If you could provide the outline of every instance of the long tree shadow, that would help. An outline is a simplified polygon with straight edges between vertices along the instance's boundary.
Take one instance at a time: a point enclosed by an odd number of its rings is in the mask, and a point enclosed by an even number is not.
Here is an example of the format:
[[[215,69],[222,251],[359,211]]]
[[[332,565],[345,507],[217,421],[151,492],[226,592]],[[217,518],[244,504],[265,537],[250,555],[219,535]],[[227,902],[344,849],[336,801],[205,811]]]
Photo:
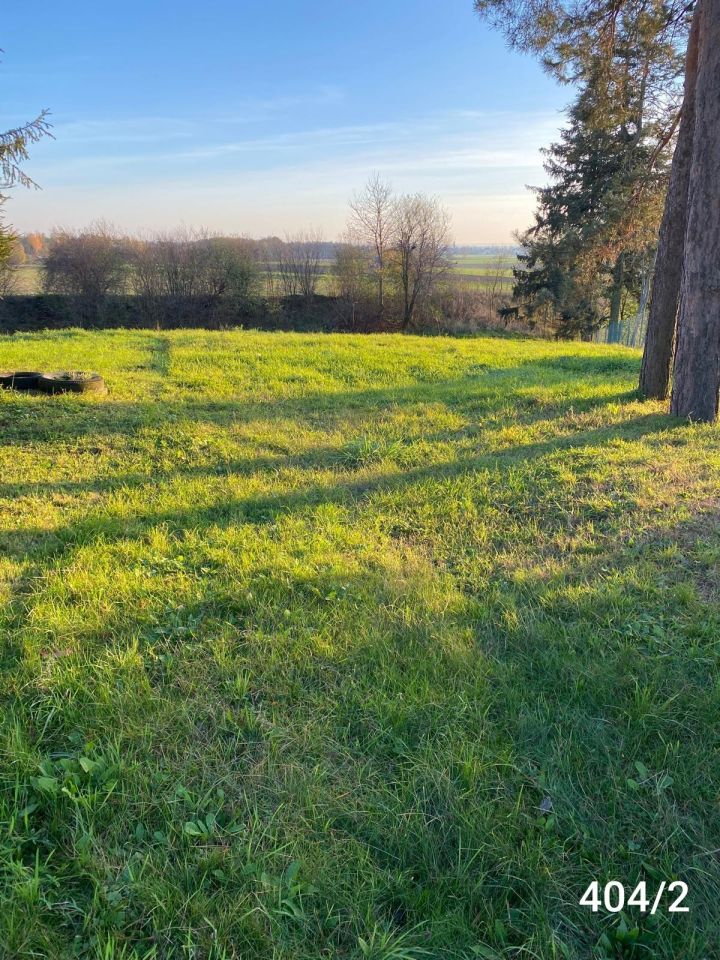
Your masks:
[[[260,455],[241,458],[222,456],[200,463],[178,463],[172,467],[127,473],[113,473],[95,475],[84,480],[68,480],[0,483],[0,497],[39,496],[57,493],[108,492],[142,486],[151,480],[155,483],[172,479],[229,475],[246,475],[295,469],[339,469],[347,466],[352,457],[352,452],[347,446],[332,444],[324,446],[316,446],[296,454]],[[500,425],[492,420],[488,429],[481,419],[459,428],[448,428],[429,432],[421,427],[414,433],[408,433],[397,442],[409,448],[418,441],[425,443],[446,443],[472,439],[487,445]],[[531,404],[529,409],[518,411],[513,417],[513,427],[532,427],[544,422],[555,425],[564,424],[555,407],[551,410]],[[603,403],[606,399],[593,398],[583,406],[585,411]],[[583,427],[574,419],[567,429],[575,435]],[[574,415],[581,411],[576,403],[572,408]],[[352,447],[353,438],[349,436],[348,443]],[[558,440],[563,439],[564,434],[558,433]],[[94,453],[98,448],[89,448]]]
[[[479,593],[464,606],[427,607],[421,587],[409,597],[407,581],[393,582],[380,567],[349,576],[340,569],[287,574],[268,565],[255,569],[271,602],[252,606],[207,579],[179,617],[176,608],[117,610],[96,632],[87,633],[77,651],[84,664],[103,661],[110,638],[134,644],[153,698],[152,711],[182,700],[191,722],[176,735],[205,745],[204,770],[161,749],[153,759],[158,769],[194,789],[209,775],[232,803],[261,797],[260,810],[286,810],[287,821],[315,826],[326,844],[350,843],[379,873],[393,872],[393,884],[373,892],[374,909],[390,923],[409,929],[427,918],[429,897],[455,895],[469,925],[506,908],[520,880],[539,897],[556,895],[541,878],[586,869],[628,870],[626,847],[628,779],[637,760],[650,767],[651,784],[633,792],[631,830],[644,844],[642,869],[652,869],[661,856],[681,876],[719,843],[716,804],[717,760],[705,746],[716,733],[696,704],[710,695],[706,677],[678,635],[662,646],[653,635],[624,635],[595,614],[609,603],[602,593],[607,573],[638,561],[622,544],[606,539],[587,565],[567,561],[567,585],[593,584],[584,608],[559,610],[548,605],[544,583],[523,587],[499,574],[503,592],[523,604],[523,628],[507,623],[504,606]],[[103,742],[107,737],[107,702],[94,697],[91,670],[84,713],[50,709],[36,748],[45,754],[64,751],[72,734]],[[210,644],[219,624],[234,630],[244,663],[252,668],[252,685],[244,695],[215,671]],[[652,795],[669,765],[675,779],[671,820],[661,846],[650,842],[664,827],[662,797]],[[547,820],[538,807],[549,796],[563,831],[560,842],[548,842]],[[339,645],[306,646],[302,632],[324,633],[329,622],[336,624]],[[274,749],[298,776],[274,777],[260,761]],[[593,943],[596,932],[581,907],[574,907],[577,936]],[[645,598],[628,586],[626,611],[635,624]],[[130,684],[116,684],[112,702],[120,711],[135,693]],[[72,862],[75,876],[87,870],[69,847],[58,852],[59,863]],[[464,875],[462,851],[472,851],[472,875],[491,879],[478,886]],[[258,728],[239,731],[232,718],[243,711],[258,719]],[[683,732],[683,750],[669,751],[662,730]],[[298,790],[303,770],[323,789]],[[703,861],[704,876],[716,883],[718,864]],[[717,897],[702,926],[717,927]],[[638,548],[640,559],[656,555],[652,542]],[[419,615],[410,622],[402,615],[409,601]],[[303,612],[294,623],[284,616],[286,608]],[[650,424],[635,424],[632,430],[644,437]],[[667,536],[680,538],[688,531],[683,524]],[[482,624],[477,615],[477,601],[486,605]],[[254,776],[248,776],[248,757],[255,761]],[[212,698],[202,685],[215,681]],[[262,644],[271,636],[272,654]],[[201,679],[187,683],[193,670]]]
[[[229,522],[261,524],[272,522],[279,516],[299,509],[327,504],[351,504],[380,491],[390,492],[429,480],[444,480],[481,470],[504,470],[522,462],[559,452],[607,443],[619,439],[631,440],[682,426],[682,422],[658,414],[647,414],[611,427],[602,427],[545,441],[515,446],[492,453],[466,457],[427,466],[327,484],[316,483],[280,492],[243,498],[219,496],[214,502],[188,510],[140,511],[129,520],[103,511],[90,511],[79,521],[51,530],[27,527],[0,532],[0,544],[9,556],[21,558],[40,553],[46,556],[60,555],[73,546],[100,540],[106,542],[140,536],[144,530],[160,523],[175,531]],[[215,468],[207,472],[217,477]],[[252,465],[252,460],[244,463],[245,468]]]
[[[321,418],[323,428],[331,429],[360,412],[438,403],[468,411],[477,417],[511,409],[529,423],[552,412],[560,414],[570,409],[581,411],[612,403],[629,402],[637,397],[636,390],[624,388],[607,391],[607,369],[598,371],[597,393],[587,392],[588,378],[594,372],[577,368],[575,376],[568,377],[566,370],[558,378],[565,388],[562,397],[538,399],[527,393],[531,387],[544,389],[553,370],[551,362],[529,361],[513,367],[489,370],[448,381],[423,381],[399,387],[369,387],[358,390],[301,391],[288,395],[257,399],[240,394],[220,401],[197,400],[183,396],[162,398],[156,395],[139,402],[101,400],[81,406],[58,404],[51,398],[38,398],[38,405],[29,417],[26,407],[9,402],[0,407],[0,427],[12,432],[5,445],[40,444],[78,440],[93,436],[134,435],[143,429],[157,429],[187,420],[209,423],[220,427],[261,421],[293,419],[314,427]],[[161,366],[169,361],[161,349],[157,363]],[[150,384],[147,391],[152,395],[155,385]],[[531,377],[526,376],[528,369],[534,370]]]

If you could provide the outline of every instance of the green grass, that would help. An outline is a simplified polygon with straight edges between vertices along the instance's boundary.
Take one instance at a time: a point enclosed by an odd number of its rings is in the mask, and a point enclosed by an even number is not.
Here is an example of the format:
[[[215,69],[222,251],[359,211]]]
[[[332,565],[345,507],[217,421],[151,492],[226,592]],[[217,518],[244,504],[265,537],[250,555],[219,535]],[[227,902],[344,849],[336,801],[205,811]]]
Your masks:
[[[474,283],[478,285],[487,285],[498,280],[504,291],[510,293],[514,280],[513,270],[517,267],[518,262],[516,257],[509,254],[484,255],[470,254],[460,254],[453,258],[452,275]]]
[[[0,338],[0,367],[98,369],[111,385],[108,397],[0,394],[0,685],[0,955],[4,958],[232,958],[272,960],[459,958],[712,958],[720,925],[719,585],[720,445],[716,428],[684,425],[634,398],[639,356],[629,349],[515,340],[194,332],[63,332]],[[577,903],[592,879],[635,882],[687,881],[691,914],[593,914]]]
[[[42,287],[42,269],[40,265],[35,263],[22,264],[15,273],[15,283],[13,289],[13,293],[17,295],[31,295],[40,294]]]
[[[461,277],[466,281],[474,281],[479,284],[488,284],[498,276],[498,256],[486,255],[469,255],[461,254],[453,257],[451,276]],[[42,286],[42,268],[37,264],[25,264],[17,270],[14,293],[25,295],[40,294]],[[318,279],[317,292],[323,295],[333,295],[336,291],[336,279],[333,260],[321,260],[321,273]],[[513,269],[517,263],[516,258],[509,255],[500,256],[503,264],[502,273],[502,285],[509,290],[513,280]],[[275,272],[276,283],[280,281],[280,272]]]

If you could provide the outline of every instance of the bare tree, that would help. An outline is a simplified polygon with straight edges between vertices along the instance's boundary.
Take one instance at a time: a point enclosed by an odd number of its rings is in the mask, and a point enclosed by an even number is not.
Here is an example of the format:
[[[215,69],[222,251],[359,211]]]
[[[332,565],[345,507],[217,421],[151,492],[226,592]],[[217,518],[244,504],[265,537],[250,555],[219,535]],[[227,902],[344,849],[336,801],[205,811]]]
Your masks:
[[[416,314],[426,307],[439,281],[447,274],[449,267],[449,242],[450,216],[437,199],[418,193],[401,197],[396,206],[396,236],[395,249],[397,270],[402,299],[402,328],[407,329],[414,321]]]
[[[267,237],[258,241],[256,245],[256,255],[264,282],[265,294],[268,299],[272,300],[277,297],[279,288],[278,279],[279,252],[283,242],[277,237]]]
[[[197,230],[183,226],[173,232],[159,236],[155,242],[155,253],[158,264],[158,276],[161,293],[178,307],[192,302],[202,291],[203,260],[205,255],[203,248],[209,237],[205,230]]]
[[[373,298],[373,285],[372,266],[367,248],[358,246],[347,239],[336,247],[334,270],[336,292],[339,299],[346,307],[346,318],[352,329],[356,329],[358,324],[366,320],[370,311]]]
[[[371,175],[362,191],[354,196],[350,203],[350,213],[349,232],[357,243],[372,250],[375,258],[375,269],[377,284],[378,310],[380,318],[384,317],[388,253],[396,239],[398,216],[397,202],[394,196],[390,185],[382,180],[377,172]]]
[[[323,242],[319,232],[313,231],[286,237],[286,241],[277,246],[277,260],[280,283],[284,296],[301,296],[308,300],[315,295],[321,271],[321,265]]]
[[[280,241],[275,248],[275,261],[277,269],[279,288],[284,297],[295,297],[300,296],[300,256],[298,251],[293,249],[293,243],[286,237],[286,241]]]
[[[163,305],[163,294],[161,286],[160,260],[156,244],[151,239],[134,239],[128,242],[129,258],[131,266],[130,277],[130,288],[146,321],[150,321],[160,330],[164,314]]]
[[[91,314],[97,314],[110,294],[122,292],[125,286],[127,271],[127,250],[125,244],[112,227],[103,222],[97,222],[81,232],[62,230],[56,231],[51,238],[50,248],[43,266],[43,284],[46,292],[75,296]]]
[[[503,301],[503,294],[505,293],[507,261],[502,253],[498,253],[496,258],[490,266],[488,277],[488,300],[490,312],[495,315]]]
[[[183,227],[176,231],[147,240],[135,241],[132,246],[131,286],[145,315],[158,326],[166,320],[186,320],[201,314],[216,321],[221,304],[231,309],[250,299],[255,289],[257,274],[253,244],[243,237],[216,237],[203,230],[193,230]]]

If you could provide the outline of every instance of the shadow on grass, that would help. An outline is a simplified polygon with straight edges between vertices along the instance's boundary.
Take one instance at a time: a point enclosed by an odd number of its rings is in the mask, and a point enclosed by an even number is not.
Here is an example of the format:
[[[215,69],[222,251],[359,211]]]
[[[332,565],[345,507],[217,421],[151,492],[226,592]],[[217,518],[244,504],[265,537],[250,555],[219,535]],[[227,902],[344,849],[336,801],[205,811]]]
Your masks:
[[[142,472],[96,475],[85,480],[65,480],[48,482],[0,483],[0,497],[39,496],[57,493],[104,492],[137,487],[150,482],[167,481],[176,478],[187,478],[207,476],[251,475],[267,471],[273,472],[291,469],[335,469],[348,468],[352,459],[352,451],[344,446],[330,445],[324,447],[316,446],[302,453],[271,456],[252,456],[241,459],[217,458],[210,463],[192,464],[179,464],[173,468]],[[441,430],[429,433],[420,432],[407,436],[402,442],[409,447],[418,440],[427,443],[483,439],[483,420],[459,428]],[[533,403],[513,417],[513,426],[519,427],[532,426],[544,420],[557,419],[557,408],[538,407]],[[581,408],[587,410],[611,400],[592,398]],[[77,451],[79,456],[95,455],[97,447]],[[581,404],[573,404],[573,413],[580,412]],[[566,438],[559,436],[558,442]]]
[[[607,377],[608,369],[601,367],[597,373],[579,366],[574,377],[551,361],[534,360],[503,369],[491,368],[481,373],[447,381],[424,381],[400,387],[386,387],[339,391],[317,391],[259,400],[241,395],[218,401],[200,401],[184,398],[158,398],[156,389],[160,384],[149,383],[146,389],[150,399],[131,403],[107,399],[77,406],[60,405],[51,398],[38,398],[40,406],[29,417],[27,407],[9,403],[0,407],[0,425],[6,430],[6,444],[66,442],[91,436],[134,435],[140,430],[174,426],[183,421],[203,422],[221,427],[258,421],[293,419],[312,427],[322,420],[322,426],[331,429],[357,413],[439,403],[479,417],[512,410],[519,424],[530,423],[549,414],[559,415],[569,410],[584,411],[612,403],[629,402],[637,398],[636,390],[620,389],[608,393],[600,388],[596,394],[572,396],[573,388],[587,388],[587,376]],[[569,387],[560,399],[539,399],[526,393],[532,387],[548,387],[547,377],[557,368],[558,382]],[[166,348],[158,348],[150,366],[165,377],[169,373],[169,354]],[[607,388],[607,380],[601,380],[595,385]]]
[[[584,431],[542,442],[515,446],[493,453],[461,458],[429,466],[328,484],[313,483],[290,491],[240,498],[219,498],[213,503],[187,510],[176,510],[139,512],[128,520],[101,512],[95,515],[91,512],[80,521],[51,531],[41,528],[25,527],[0,533],[0,544],[9,556],[25,559],[29,555],[59,555],[76,545],[90,543],[97,539],[104,542],[142,536],[144,529],[160,524],[175,530],[190,529],[222,523],[269,523],[277,517],[300,509],[328,504],[353,504],[377,492],[391,492],[431,480],[446,480],[482,470],[508,470],[519,463],[551,455],[557,452],[596,446],[617,440],[636,440],[648,435],[682,426],[682,422],[658,414],[646,414],[613,426]],[[264,466],[275,470],[285,467],[343,467],[336,448],[323,448],[319,457],[311,450],[306,457],[270,458],[266,461],[253,459],[224,464],[224,474],[255,473]],[[217,466],[190,468],[189,475],[218,476]],[[142,476],[141,484],[156,483],[158,478]]]
[[[627,778],[635,759],[660,770],[671,765],[678,805],[637,804],[630,793],[633,835],[650,839],[663,827],[667,855],[683,864],[718,841],[711,773],[703,742],[708,733],[699,703],[707,683],[681,637],[668,630],[668,640],[617,631],[618,597],[605,593],[607,576],[597,576],[583,601],[560,611],[548,606],[540,583],[521,591],[508,579],[503,592],[524,605],[521,625],[508,624],[505,605],[484,594],[486,620],[479,625],[474,605],[434,610],[385,580],[381,569],[346,579],[336,571],[295,576],[269,567],[256,570],[271,601],[253,606],[207,582],[201,595],[186,607],[131,613],[133,636],[152,649],[147,680],[163,699],[188,700],[192,729],[183,733],[203,748],[205,765],[232,800],[247,789],[246,762],[269,751],[270,734],[239,735],[224,718],[222,698],[211,703],[202,685],[214,677],[209,641],[220,624],[234,628],[241,646],[248,626],[254,627],[253,691],[243,703],[270,728],[289,768],[301,748],[303,762],[294,767],[298,780],[262,781],[265,804],[331,827],[334,837],[352,837],[379,868],[414,878],[398,885],[387,901],[397,924],[411,926],[426,917],[427,900],[417,895],[444,883],[446,896],[457,881],[469,925],[489,903],[506,909],[508,896],[528,900],[545,889],[548,861],[567,870],[567,844],[548,844],[538,805],[551,794],[567,836],[584,837],[583,862],[623,863],[628,811],[617,798],[628,798]],[[472,870],[492,874],[501,847],[514,862],[513,881],[503,873],[482,891],[459,873],[458,849],[477,850]],[[607,540],[588,568],[566,563],[568,583],[585,584],[590,570],[616,569],[625,556],[624,546]],[[329,596],[335,613],[344,606],[341,632],[346,647],[303,647],[303,637],[326,628]],[[629,583],[620,608],[631,624],[642,615],[646,599]],[[60,749],[73,729],[58,710],[43,746]],[[669,761],[662,739],[681,722],[689,741]],[[326,779],[321,790],[302,796],[302,768]],[[100,646],[112,630],[128,631],[120,610],[115,621],[88,639]],[[107,719],[87,690],[88,726]],[[197,668],[198,682],[178,686],[172,658],[183,677]],[[407,622],[403,613],[409,599],[421,614],[419,621]],[[656,601],[650,616],[659,618],[671,605]],[[454,638],[471,634],[476,640],[459,646]],[[284,607],[297,612],[295,620],[283,618]],[[98,649],[78,651],[92,659]]]
[[[301,574],[260,567],[266,603],[253,605],[207,577],[187,607],[114,609],[103,627],[82,638],[78,654],[89,664],[87,689],[75,691],[74,711],[46,704],[45,722],[28,732],[38,752],[62,751],[76,732],[102,743],[115,733],[108,720],[131,708],[138,689],[131,683],[114,685],[104,699],[95,695],[93,661],[113,633],[163,655],[138,664],[164,705],[173,698],[188,705],[172,719],[189,726],[153,746],[152,763],[190,787],[223,788],[231,802],[248,796],[268,818],[268,846],[286,852],[298,824],[346,864],[356,848],[373,869],[371,889],[360,872],[348,891],[330,870],[319,881],[320,895],[335,906],[363,896],[383,923],[409,931],[425,923],[441,956],[446,918],[462,919],[462,946],[514,909],[513,937],[527,944],[545,920],[547,903],[563,905],[552,916],[574,955],[590,955],[599,931],[568,894],[592,875],[628,876],[628,835],[659,875],[699,876],[696,936],[707,940],[718,925],[717,864],[704,854],[718,848],[717,759],[707,747],[714,735],[707,673],[714,639],[694,653],[682,630],[649,622],[673,615],[674,598],[648,600],[629,578],[619,589],[612,576],[637,559],[608,537],[590,557],[565,556],[562,576],[583,590],[553,599],[540,579],[516,584],[500,570],[493,576],[503,596],[474,595],[468,603],[435,607],[412,595],[419,619],[406,619],[408,580],[389,585],[381,568],[347,578],[335,571]],[[0,544],[35,563],[16,593],[13,628],[22,626],[31,578],[42,573],[41,560],[63,555],[80,545],[143,537],[158,523],[181,531],[230,522],[262,524],[293,511],[335,502],[356,506],[375,493],[403,490],[411,503],[414,485],[486,471],[508,472],[519,464],[563,452],[640,439],[683,425],[664,416],[646,414],[621,423],[452,461],[364,478],[348,476],[277,493],[225,500],[181,510],[142,510],[130,520],[97,512],[53,531],[27,528],[0,535]],[[213,670],[212,630],[228,624],[237,631],[234,650],[242,648],[248,627],[255,627],[252,686],[245,696]],[[84,931],[81,913],[93,909],[87,862],[67,842],[58,848],[51,867],[70,891],[67,936]],[[334,448],[320,447],[301,456],[249,458],[219,464],[229,474],[325,467],[349,471]],[[303,636],[337,622],[346,648],[303,647]],[[233,915],[236,885],[225,899],[221,888],[207,904],[209,922]],[[662,956],[681,956],[687,931],[664,924]],[[139,817],[137,797],[120,789],[108,816]],[[382,408],[397,391],[360,391],[357,406]],[[217,475],[217,465],[191,465],[160,477]],[[246,761],[274,753],[281,758],[282,777]],[[138,486],[158,482],[155,476],[129,474],[99,482]],[[650,784],[629,790],[635,760],[650,767]],[[227,711],[256,717],[256,733],[246,732],[226,716]],[[187,873],[182,893],[193,898],[205,882]],[[67,804],[57,816],[70,837],[72,811]],[[35,684],[20,689],[17,699],[38,700]],[[209,406],[219,416],[234,419],[231,404]],[[507,597],[516,602],[523,616],[507,619]],[[548,796],[557,812],[547,819],[539,806]],[[668,769],[675,781],[672,789],[658,787]],[[356,943],[349,934],[340,951],[350,955]],[[428,401],[427,384],[409,401]],[[649,543],[641,557],[653,559],[658,551]],[[197,404],[192,414],[202,420],[208,408]],[[662,572],[685,574],[673,561]],[[20,659],[22,650],[9,646],[8,657]],[[682,730],[682,748],[668,749]],[[27,484],[28,492],[53,489]],[[551,521],[538,509],[538,524]]]

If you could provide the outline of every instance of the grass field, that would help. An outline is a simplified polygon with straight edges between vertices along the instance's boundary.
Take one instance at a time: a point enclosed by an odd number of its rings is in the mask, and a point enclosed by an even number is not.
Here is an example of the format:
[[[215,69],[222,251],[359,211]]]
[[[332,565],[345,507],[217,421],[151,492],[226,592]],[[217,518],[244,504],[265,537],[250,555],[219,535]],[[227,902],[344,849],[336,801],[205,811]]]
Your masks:
[[[494,285],[505,293],[510,294],[514,283],[513,271],[518,262],[515,257],[508,253],[497,255],[478,255],[458,254],[451,257],[451,265],[448,276],[450,280],[460,281],[482,290],[490,285]],[[322,295],[333,295],[337,293],[337,277],[333,260],[323,260],[320,266],[321,271],[317,283],[317,292]],[[278,272],[275,280],[281,279]]]
[[[458,254],[453,257],[451,276],[479,285],[486,285],[498,281],[507,292],[511,291],[513,280],[513,269],[517,264],[516,258],[510,253],[497,255],[483,254]],[[42,292],[42,267],[36,263],[22,265],[17,271],[14,292],[20,295],[32,295]],[[336,280],[333,260],[323,260],[321,264],[321,273],[318,279],[317,292],[323,295],[333,295],[336,291]],[[275,279],[279,280],[279,273]]]
[[[499,284],[505,292],[510,293],[512,289],[514,278],[513,270],[518,266],[517,258],[511,251],[494,254],[459,254],[453,257],[453,275],[461,278],[466,282],[473,282],[478,285]]]
[[[191,332],[65,332],[0,337],[0,367],[98,369],[111,385],[108,397],[51,397],[0,392],[0,685],[0,955],[4,958],[238,958],[256,960],[639,957],[693,960],[716,957],[720,925],[719,436],[716,428],[685,425],[634,399],[639,354],[624,348],[514,340]],[[592,880],[688,883],[690,913],[642,912],[594,913],[577,903]]]
[[[13,293],[20,295],[34,295],[40,293],[42,288],[42,269],[40,265],[36,263],[25,264],[18,268],[15,273],[15,282],[13,288]]]

